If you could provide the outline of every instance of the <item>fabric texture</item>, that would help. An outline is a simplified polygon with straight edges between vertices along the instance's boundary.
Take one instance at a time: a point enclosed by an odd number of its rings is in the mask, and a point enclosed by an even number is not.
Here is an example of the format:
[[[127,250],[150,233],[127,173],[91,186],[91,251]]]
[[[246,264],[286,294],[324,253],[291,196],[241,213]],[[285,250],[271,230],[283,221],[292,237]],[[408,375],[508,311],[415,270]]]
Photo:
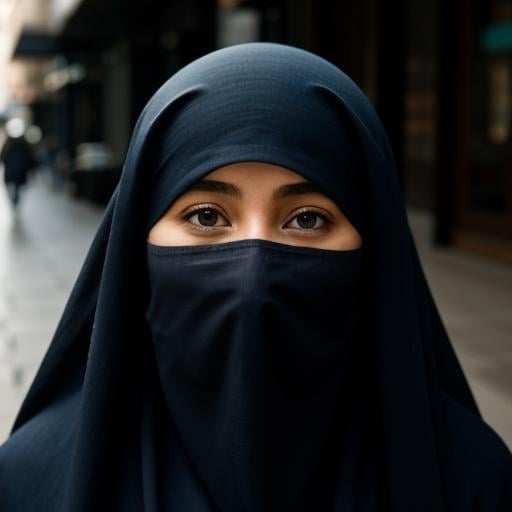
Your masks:
[[[253,43],[221,49],[191,63],[167,81],[146,106],[135,128],[120,182],[109,204],[46,355],[20,411],[9,440],[0,447],[0,511],[82,512],[94,510],[223,512],[276,510],[375,511],[507,511],[512,509],[512,455],[481,418],[430,293],[412,239],[388,141],[375,112],[360,89],[337,67],[306,51],[277,44]],[[324,257],[314,249],[284,248],[271,242],[247,241],[184,253],[147,246],[148,229],[190,184],[220,166],[241,161],[262,161],[287,167],[311,181],[335,201],[364,236],[363,251]],[[159,314],[159,304],[173,304],[172,287],[197,292],[201,273],[210,262],[219,272],[221,297],[236,297],[239,285],[222,294],[222,287],[238,276],[253,279],[247,261],[259,261],[262,289],[254,282],[244,300],[269,295],[277,302],[264,310],[256,300],[260,317],[273,319],[249,328],[250,320],[238,321],[247,336],[237,336],[230,323],[219,325],[216,309],[205,313],[205,323]],[[308,278],[324,282],[325,308],[332,309],[348,300],[342,282],[357,283],[360,321],[349,332],[328,322],[344,355],[328,361],[305,353],[330,343],[327,331],[314,334],[321,344],[314,345],[299,297],[322,292],[305,288]],[[219,375],[229,382],[237,373],[217,351],[222,345],[230,355],[243,348],[243,338],[269,366],[286,360],[285,368],[273,368],[233,394],[225,393]],[[277,341],[289,337],[312,342],[297,353],[298,347],[258,345],[262,337]],[[275,269],[292,260],[304,269],[304,285],[290,272],[278,277]],[[190,339],[190,352],[176,351],[172,334]],[[263,404],[262,396],[269,396],[268,409],[246,409],[249,403]],[[198,262],[198,273],[193,280],[186,267],[191,260]],[[190,310],[199,310],[201,297],[191,292]],[[288,290],[295,290],[293,298],[275,300]],[[297,319],[284,325],[274,320],[283,316]],[[224,452],[211,439],[227,442]],[[309,384],[295,377],[310,374]],[[205,388],[205,382],[217,382],[217,388]],[[312,418],[328,418],[329,427]],[[217,343],[222,328],[225,345]],[[240,403],[240,395],[256,400]],[[227,317],[236,324],[239,313]],[[359,260],[364,273],[355,272]],[[217,287],[205,291],[205,300]]]
[[[338,486],[332,483],[350,465],[350,472],[362,457],[363,439],[350,423],[353,415],[354,377],[347,375],[351,368],[361,368],[352,351],[364,342],[356,334],[361,314],[361,292],[364,287],[362,250],[335,251],[285,245],[264,240],[244,240],[233,242],[193,247],[160,247],[149,245],[148,252],[150,295],[148,317],[165,401],[184,445],[208,492],[220,510],[335,510]],[[341,442],[349,435],[358,446],[345,447]]]

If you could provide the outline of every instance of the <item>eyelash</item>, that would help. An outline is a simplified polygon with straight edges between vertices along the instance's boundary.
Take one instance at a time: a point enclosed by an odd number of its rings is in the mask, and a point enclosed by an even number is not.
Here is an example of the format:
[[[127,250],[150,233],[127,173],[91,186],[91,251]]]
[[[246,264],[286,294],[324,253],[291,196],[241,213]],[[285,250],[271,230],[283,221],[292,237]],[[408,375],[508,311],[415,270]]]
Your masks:
[[[204,226],[190,222],[190,219],[194,216],[205,210],[213,211],[221,217],[227,222],[225,215],[220,212],[219,209],[211,205],[205,204],[198,205],[188,212],[183,215],[184,220],[190,223],[191,227],[200,231],[204,231],[211,232],[228,226],[212,226],[210,227]],[[287,221],[285,225],[289,224],[301,214],[306,213],[312,213],[319,217],[323,221],[324,225],[316,228],[290,228],[303,233],[305,233],[318,231],[325,227],[332,222],[327,216],[316,209],[312,207],[304,207],[299,210],[292,218]]]
[[[209,210],[215,212],[227,222],[227,219],[225,219],[225,215],[220,212],[219,209],[207,204],[202,204],[195,207],[190,211],[184,214],[183,218],[188,222],[189,222],[192,228],[201,231],[213,231],[219,229],[219,227],[212,226],[212,227],[203,226],[190,222],[191,217],[198,214],[202,211]],[[228,227],[226,226],[220,226],[223,227]]]

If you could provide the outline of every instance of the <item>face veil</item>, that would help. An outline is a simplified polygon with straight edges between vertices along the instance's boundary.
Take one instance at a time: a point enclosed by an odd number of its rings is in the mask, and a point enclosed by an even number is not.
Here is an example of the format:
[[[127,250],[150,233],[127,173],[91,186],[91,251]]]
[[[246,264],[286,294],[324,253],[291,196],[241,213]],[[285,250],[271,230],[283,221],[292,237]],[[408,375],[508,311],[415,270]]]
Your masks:
[[[355,511],[511,510],[511,454],[481,418],[429,291],[412,239],[387,138],[371,105],[355,84],[338,68],[311,53],[284,45],[253,43],[221,49],[191,63],[167,81],[146,106],[135,127],[120,183],[110,202],[44,360],[21,409],[9,440],[0,448],[0,509],[16,511],[164,510],[223,511],[300,510]],[[147,230],[191,183],[224,164],[259,160],[287,167],[314,183],[334,200],[364,237],[364,259],[348,261],[356,255],[336,254],[309,268],[322,255],[314,250],[276,247],[272,242],[242,241],[223,249],[202,247],[192,254],[147,248]],[[240,276],[251,276],[247,261],[258,261],[265,281],[244,296],[266,320],[247,326],[247,335],[239,338],[232,333],[252,323],[250,317],[231,316],[231,323],[218,324],[216,315],[193,302],[202,298],[193,279],[180,283],[190,258],[198,263],[198,277],[211,263],[220,277],[229,263],[237,272],[211,290],[230,290],[221,301],[240,300]],[[294,322],[279,323],[274,318],[303,316],[303,301],[276,298],[298,286],[293,299],[305,291],[289,271],[274,271],[292,259],[303,270],[304,280],[337,276],[323,286],[327,311],[353,297],[355,326],[346,332],[333,324],[304,324],[302,353],[285,341],[299,339]],[[157,310],[178,300],[172,291],[178,286],[192,292],[189,307],[205,315],[205,322],[180,321]],[[234,357],[239,366],[245,361],[250,379],[237,381],[227,356],[242,353],[248,345],[254,349],[253,358]],[[333,358],[315,357],[322,349],[333,351],[329,334],[337,333]],[[271,345],[238,342],[252,337],[274,341]],[[221,337],[198,332],[210,322],[214,333],[224,330]],[[182,350],[174,342],[180,337],[195,341]],[[225,382],[236,382],[234,394],[223,394]],[[281,361],[289,373],[271,369]],[[269,370],[263,375],[257,371],[262,363]],[[278,330],[288,324],[293,334]],[[304,384],[309,371],[311,386]]]
[[[362,250],[335,251],[289,246],[264,240],[244,240],[230,243],[188,247],[148,247],[149,282],[151,290],[148,317],[163,394],[179,436],[214,503],[222,510],[306,510],[315,506],[334,510],[336,485],[323,486],[319,479],[339,470],[337,464],[344,454],[338,442],[341,436],[333,431],[346,429],[346,418],[352,415],[346,372],[353,346],[358,341],[356,331],[361,313]]]

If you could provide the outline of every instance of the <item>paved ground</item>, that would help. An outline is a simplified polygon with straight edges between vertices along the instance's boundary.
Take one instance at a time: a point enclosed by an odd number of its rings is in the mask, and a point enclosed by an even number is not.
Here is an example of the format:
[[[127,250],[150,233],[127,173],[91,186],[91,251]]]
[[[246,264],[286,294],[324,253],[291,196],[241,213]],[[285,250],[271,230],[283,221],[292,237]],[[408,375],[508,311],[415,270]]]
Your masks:
[[[3,186],[3,179],[0,179],[0,441],[6,437],[16,412],[45,352],[102,214],[101,209],[76,200],[72,200],[61,190],[52,188],[47,176],[42,175],[26,190],[17,216],[13,216]]]
[[[490,260],[482,257],[451,249],[432,249],[429,242],[430,218],[417,213],[411,213],[410,218],[421,257],[434,297],[478,403],[484,418],[501,436],[512,450],[512,266]]]
[[[17,219],[11,215],[4,191],[0,188],[0,441],[6,437],[17,409],[45,351],[93,235],[101,217],[101,209],[72,199],[60,190],[53,190],[46,179],[40,177],[28,189]],[[413,212],[411,218],[420,251],[433,292],[455,346],[486,419],[512,448],[512,317],[510,313],[512,302],[512,267],[452,250],[433,250],[428,243],[429,218]]]

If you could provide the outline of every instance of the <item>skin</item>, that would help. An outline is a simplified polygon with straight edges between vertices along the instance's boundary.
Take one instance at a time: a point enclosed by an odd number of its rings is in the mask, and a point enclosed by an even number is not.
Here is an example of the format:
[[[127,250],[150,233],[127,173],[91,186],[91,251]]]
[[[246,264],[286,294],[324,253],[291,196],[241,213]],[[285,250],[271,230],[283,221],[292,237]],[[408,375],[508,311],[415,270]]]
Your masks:
[[[221,243],[245,239],[263,239],[285,244],[332,250],[352,250],[361,247],[362,241],[358,232],[335,203],[319,191],[300,175],[284,167],[260,162],[242,162],[221,167],[210,173],[176,199],[169,209],[156,223],[149,232],[148,241],[155,245],[167,246],[198,245]],[[283,187],[288,187],[283,195]]]

